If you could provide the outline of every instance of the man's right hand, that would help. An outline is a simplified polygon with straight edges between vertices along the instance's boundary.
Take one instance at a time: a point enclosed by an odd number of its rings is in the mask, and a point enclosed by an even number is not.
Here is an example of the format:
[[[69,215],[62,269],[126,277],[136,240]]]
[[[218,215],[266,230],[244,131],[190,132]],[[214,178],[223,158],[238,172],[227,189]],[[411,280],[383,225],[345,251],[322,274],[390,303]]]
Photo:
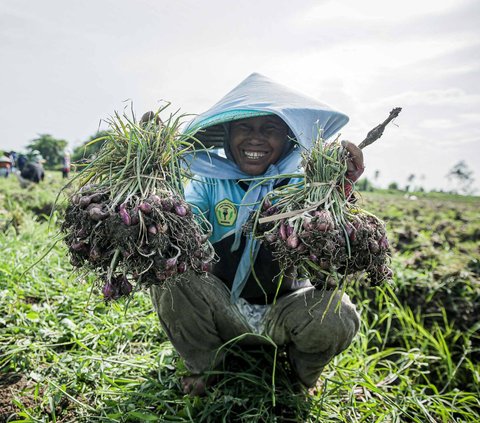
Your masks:
[[[342,141],[342,146],[346,149],[348,153],[347,166],[347,171],[346,175],[350,182],[354,183],[358,180],[363,173],[365,168],[362,150],[357,146],[353,143],[348,141]]]

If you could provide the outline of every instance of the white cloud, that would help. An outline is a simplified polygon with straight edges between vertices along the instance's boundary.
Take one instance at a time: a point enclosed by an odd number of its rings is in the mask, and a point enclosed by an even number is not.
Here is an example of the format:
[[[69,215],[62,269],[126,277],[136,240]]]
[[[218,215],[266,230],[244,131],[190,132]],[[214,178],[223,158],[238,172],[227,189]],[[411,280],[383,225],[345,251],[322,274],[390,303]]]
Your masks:
[[[447,130],[455,127],[458,126],[458,122],[456,122],[450,119],[426,119],[422,121],[417,125],[421,128],[428,129],[430,129]]]
[[[465,139],[474,139],[478,140],[480,137],[480,127],[478,124],[480,121],[480,115],[476,114],[465,114],[457,113],[448,118],[433,118],[421,120],[416,126],[419,128],[429,130],[430,133],[435,131],[442,132],[453,130],[455,130],[455,134],[460,134]]]
[[[394,21],[402,20],[422,16],[446,12],[459,5],[460,1],[456,0],[403,0],[399,3],[395,3],[383,0],[342,0],[342,2],[335,0],[330,0],[316,5],[304,13],[299,19],[306,21],[311,21],[318,22],[336,20],[338,21],[351,19],[362,20],[373,20],[378,19]]]
[[[480,113],[460,113],[459,116],[464,122],[469,123],[473,123],[477,126],[479,125],[480,121]]]
[[[463,90],[455,88],[447,88],[445,89],[438,89],[422,91],[408,91],[389,97],[384,98],[379,101],[379,104],[390,104],[395,103],[407,105],[446,106],[480,106],[480,95],[467,93]]]

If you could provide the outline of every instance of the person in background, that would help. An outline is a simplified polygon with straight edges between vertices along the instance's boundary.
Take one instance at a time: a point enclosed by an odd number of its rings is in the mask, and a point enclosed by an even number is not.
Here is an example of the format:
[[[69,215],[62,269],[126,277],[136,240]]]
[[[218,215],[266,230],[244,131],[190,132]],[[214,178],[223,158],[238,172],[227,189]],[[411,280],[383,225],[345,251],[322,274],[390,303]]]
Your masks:
[[[12,163],[10,157],[8,157],[7,153],[5,153],[0,155],[0,176],[3,177],[8,178],[8,177],[11,172],[12,167]]]
[[[62,177],[65,179],[69,177],[69,175],[71,168],[71,164],[70,153],[67,151],[64,152],[64,153],[62,165]]]
[[[17,158],[16,163],[17,169],[21,172],[23,168],[28,161],[28,159],[26,155],[22,153],[20,153]]]
[[[11,158],[12,168],[12,173],[15,173],[17,169],[17,152],[15,151],[10,151],[9,154],[10,160]]]
[[[196,176],[185,189],[185,199],[209,221],[213,229],[210,239],[219,258],[205,278],[193,274],[166,287],[151,286],[151,297],[162,327],[192,375],[182,378],[183,393],[202,396],[211,380],[205,373],[219,367],[225,355],[221,345],[240,337],[239,345],[259,345],[267,337],[286,350],[298,387],[314,387],[324,367],[338,354],[348,347],[359,329],[360,318],[349,297],[341,292],[317,289],[307,280],[291,272],[279,279],[282,270],[270,251],[244,234],[242,228],[252,209],[252,204],[258,204],[267,193],[277,187],[296,182],[298,178],[289,179],[291,174],[300,174],[301,152],[310,149],[318,130],[326,140],[347,123],[348,117],[313,99],[274,82],[260,74],[252,74],[207,111],[194,119],[186,128],[202,141],[223,140],[224,154],[193,154],[189,167]],[[347,176],[353,184],[364,170],[362,151],[353,143],[345,142],[344,146],[350,155]],[[283,179],[274,179],[287,174]]]
[[[43,157],[38,152],[34,153],[32,159],[25,164],[18,176],[21,186],[24,187],[28,186],[31,183],[35,183],[37,184],[44,180],[45,176],[45,172],[43,166]]]

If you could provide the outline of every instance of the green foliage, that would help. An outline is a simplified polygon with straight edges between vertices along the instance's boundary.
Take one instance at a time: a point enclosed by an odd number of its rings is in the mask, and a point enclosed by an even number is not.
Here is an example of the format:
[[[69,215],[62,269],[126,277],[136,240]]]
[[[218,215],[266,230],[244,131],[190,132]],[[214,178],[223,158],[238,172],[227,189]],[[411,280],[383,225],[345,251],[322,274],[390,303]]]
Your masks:
[[[40,134],[39,137],[31,141],[31,143],[26,147],[31,151],[38,150],[45,160],[45,167],[49,168],[53,168],[57,165],[61,164],[64,154],[64,152],[68,145],[68,141],[61,139],[57,139],[52,136],[48,134]]]
[[[399,190],[399,186],[398,183],[394,182],[393,182],[389,184],[388,187],[389,190]]]
[[[473,171],[469,169],[469,168],[465,161],[462,160],[452,167],[448,173],[446,177],[456,183],[457,187],[454,191],[455,193],[458,192],[466,194],[470,194],[473,193],[472,186],[474,180],[473,175]]]
[[[366,178],[361,178],[360,180],[356,182],[355,186],[358,191],[366,192],[367,191],[372,191],[374,190],[374,186],[373,185],[368,178],[364,177]]]
[[[0,376],[0,421],[49,422],[272,422],[277,421],[332,422],[478,422],[480,415],[479,261],[478,245],[480,230],[478,219],[479,198],[425,193],[416,200],[405,199],[402,193],[374,192],[363,193],[359,199],[362,207],[386,219],[393,248],[394,285],[368,290],[357,280],[351,280],[347,291],[363,316],[361,329],[353,344],[326,367],[317,387],[306,396],[294,390],[288,380],[288,366],[280,349],[244,355],[232,346],[226,366],[216,372],[219,379],[204,398],[191,398],[181,393],[179,378],[185,371],[184,364],[161,330],[147,294],[139,291],[129,302],[103,303],[92,279],[73,273],[62,242],[56,243],[59,214],[48,223],[32,211],[35,206],[53,201],[61,185],[60,176],[49,172],[45,183],[23,191],[14,178],[0,180]],[[33,268],[29,267],[53,246],[51,252]]]
[[[81,145],[75,148],[72,155],[72,162],[78,163],[87,160],[91,159],[101,148],[105,141],[104,137],[108,137],[110,133],[107,131],[100,131],[93,135],[86,141]],[[92,142],[97,139],[101,139],[97,142]]]
[[[114,204],[122,199],[138,194],[144,195],[154,193],[159,189],[171,188],[177,193],[183,192],[182,177],[181,154],[188,150],[192,145],[190,134],[182,134],[179,130],[184,116],[171,112],[163,124],[158,124],[151,121],[147,123],[137,122],[133,112],[129,115],[125,113],[121,115],[117,112],[107,120],[110,128],[106,139],[98,153],[90,162],[79,176],[81,186],[94,183],[97,188],[105,188],[111,191]],[[157,111],[157,116],[161,113],[169,114],[168,103]]]

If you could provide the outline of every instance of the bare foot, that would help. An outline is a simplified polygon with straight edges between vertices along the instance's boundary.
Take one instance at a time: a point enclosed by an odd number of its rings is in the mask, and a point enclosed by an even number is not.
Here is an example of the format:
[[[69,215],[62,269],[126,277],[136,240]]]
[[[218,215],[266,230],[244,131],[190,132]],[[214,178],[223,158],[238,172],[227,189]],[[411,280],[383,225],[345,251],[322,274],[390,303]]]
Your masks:
[[[207,383],[203,375],[193,375],[189,376],[185,376],[181,378],[182,389],[184,393],[193,396],[204,396],[206,392]]]

